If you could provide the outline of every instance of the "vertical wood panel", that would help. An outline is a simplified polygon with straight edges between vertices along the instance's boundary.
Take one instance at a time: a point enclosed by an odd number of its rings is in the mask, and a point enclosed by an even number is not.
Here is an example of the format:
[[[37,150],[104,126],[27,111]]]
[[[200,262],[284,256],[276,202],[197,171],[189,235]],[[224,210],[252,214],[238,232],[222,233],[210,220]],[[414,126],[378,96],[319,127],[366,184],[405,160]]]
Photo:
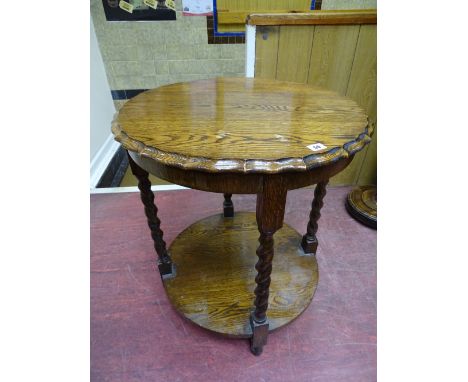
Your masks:
[[[359,25],[347,25],[341,26],[331,25],[315,26],[311,58],[307,83],[319,86],[336,91],[345,96],[352,67],[359,32]]]
[[[376,29],[376,25],[362,25],[360,28],[359,36],[352,68],[346,93],[346,95],[356,101],[365,110],[369,117],[370,123],[375,123],[376,119],[376,66],[377,62]],[[369,146],[355,155],[353,162],[342,172],[333,178],[333,184],[357,184],[360,173],[365,178],[370,179],[376,172],[376,162],[365,160]]]
[[[376,25],[362,25],[360,31],[359,38],[351,74],[347,91],[347,96],[355,100],[368,114],[370,123],[376,123],[377,116],[377,34]],[[354,178],[354,182],[358,182],[359,173],[363,176],[362,180],[376,177],[376,142],[367,146],[365,150],[361,155],[362,167]],[[376,141],[376,133],[373,140]],[[368,159],[364,160],[367,155]],[[375,155],[374,160],[371,159]]]
[[[358,176],[361,170],[363,163],[365,157],[368,149],[368,145],[363,150],[355,154],[354,158],[350,165],[344,170],[332,178],[331,177],[330,184],[333,185],[352,185],[356,184]]]
[[[372,139],[371,143],[369,144],[365,158],[363,160],[363,164],[356,184],[363,185],[377,185],[377,129],[375,126],[375,130]]]
[[[263,40],[260,27],[257,29],[256,44],[257,51],[255,77],[275,78],[289,81],[304,82],[334,90],[353,99],[366,110],[371,122],[375,123],[377,118],[376,111],[376,26],[372,25],[352,26],[306,26],[293,26],[269,27],[268,40]],[[348,168],[330,180],[331,185],[374,184],[376,180],[376,141],[377,135],[375,131],[372,143],[361,152],[357,153],[353,161]]]
[[[276,78],[281,80],[304,83],[307,81],[311,50],[315,26],[281,26],[279,34],[278,61],[277,65]]]
[[[376,25],[362,25],[360,32],[353,65],[346,95],[354,100],[365,109],[368,114],[371,121],[375,122],[377,117],[376,112],[376,98],[377,60]]]
[[[277,59],[279,35],[279,29],[278,25],[273,27],[257,27],[256,38],[256,46],[255,69],[255,77],[268,78],[276,78]]]

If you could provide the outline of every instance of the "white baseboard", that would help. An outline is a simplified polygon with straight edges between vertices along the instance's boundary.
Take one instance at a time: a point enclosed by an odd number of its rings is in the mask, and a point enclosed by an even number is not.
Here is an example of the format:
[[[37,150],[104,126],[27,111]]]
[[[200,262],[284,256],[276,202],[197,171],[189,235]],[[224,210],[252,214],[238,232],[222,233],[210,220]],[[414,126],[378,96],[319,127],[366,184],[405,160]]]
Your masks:
[[[99,188],[92,188],[90,191],[91,194],[113,193],[134,192],[139,192],[139,188],[135,186],[133,187],[121,187]],[[162,191],[181,190],[187,189],[189,188],[173,184],[167,185],[155,185],[151,187],[151,191]]]
[[[90,186],[92,189],[95,188],[100,179],[111,160],[114,155],[120,146],[120,144],[114,140],[113,134],[111,133],[106,140],[99,150],[95,155],[92,160],[90,166]]]

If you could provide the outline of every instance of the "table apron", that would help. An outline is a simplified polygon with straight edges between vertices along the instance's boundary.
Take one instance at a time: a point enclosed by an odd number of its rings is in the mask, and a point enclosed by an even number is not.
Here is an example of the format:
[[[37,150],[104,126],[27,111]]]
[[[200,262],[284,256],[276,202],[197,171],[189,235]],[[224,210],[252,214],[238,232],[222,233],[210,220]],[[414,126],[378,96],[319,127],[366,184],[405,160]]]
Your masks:
[[[291,190],[312,185],[330,178],[340,172],[351,163],[353,156],[340,159],[330,164],[301,172],[296,171],[284,172],[274,174],[223,172],[225,173],[212,173],[196,170],[187,170],[163,164],[147,157],[143,157],[134,152],[129,151],[130,156],[139,166],[148,172],[162,179],[175,184],[204,191],[220,193],[247,194],[256,194],[262,192],[263,183],[264,177],[281,177],[288,190]]]

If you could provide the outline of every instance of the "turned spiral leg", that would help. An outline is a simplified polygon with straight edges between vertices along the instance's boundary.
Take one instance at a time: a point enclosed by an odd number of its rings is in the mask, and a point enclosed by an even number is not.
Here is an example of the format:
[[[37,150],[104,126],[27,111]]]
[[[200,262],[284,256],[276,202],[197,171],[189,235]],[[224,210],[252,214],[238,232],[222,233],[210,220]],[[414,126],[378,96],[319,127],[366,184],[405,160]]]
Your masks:
[[[151,189],[151,183],[148,177],[148,173],[136,164],[129,154],[127,153],[132,173],[138,180],[138,187],[140,191],[141,200],[144,206],[145,214],[147,218],[147,222],[151,232],[151,236],[153,240],[155,250],[158,256],[158,266],[160,273],[163,278],[167,278],[173,274],[172,261],[166,247],[166,244],[163,238],[163,232],[160,227],[160,220],[157,215],[158,210],[154,202],[154,195]]]
[[[280,177],[270,176],[264,178],[263,185],[263,192],[257,195],[257,204],[256,215],[258,228],[260,233],[259,242],[260,244],[256,252],[258,259],[255,267],[258,273],[255,279],[257,285],[254,291],[255,297],[254,303],[255,308],[251,315],[250,320],[253,335],[251,342],[251,350],[253,354],[260,355],[267,341],[269,326],[267,315],[270,281],[271,283],[272,262],[274,254],[274,240],[273,236],[276,231],[282,227],[286,200],[287,189],[283,185]]]
[[[253,317],[256,322],[261,323],[266,320],[266,312],[268,307],[269,289],[271,280],[270,277],[272,270],[272,262],[274,254],[274,243],[273,234],[265,234],[261,233],[259,240],[260,244],[256,252],[259,259],[255,266],[258,273],[255,279],[257,285],[254,292],[255,296],[255,309]]]
[[[328,180],[317,183],[314,193],[314,197],[309,217],[309,221],[307,227],[307,233],[303,236],[302,240],[301,245],[305,253],[310,254],[316,254],[317,249],[318,245],[318,241],[316,235],[318,228],[318,221],[321,216],[320,211],[323,206],[323,200],[326,194],[326,185],[328,184]]]
[[[223,211],[224,209],[224,217],[233,217],[234,215],[234,208],[232,200],[231,201],[232,194],[229,194],[225,193],[224,196]]]

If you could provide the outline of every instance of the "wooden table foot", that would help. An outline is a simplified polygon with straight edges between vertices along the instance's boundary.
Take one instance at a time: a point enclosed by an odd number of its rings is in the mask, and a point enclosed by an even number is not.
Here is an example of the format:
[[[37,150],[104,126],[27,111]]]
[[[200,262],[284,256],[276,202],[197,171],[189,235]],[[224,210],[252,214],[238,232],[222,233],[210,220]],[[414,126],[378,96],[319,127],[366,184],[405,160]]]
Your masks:
[[[309,221],[307,227],[307,233],[303,236],[301,244],[302,248],[306,254],[316,254],[317,249],[318,245],[318,241],[316,235],[318,228],[318,221],[321,216],[320,211],[323,206],[323,200],[326,194],[326,185],[328,184],[328,180],[317,183],[314,193],[314,198],[312,204],[312,208],[309,217]]]
[[[269,323],[267,318],[264,322],[257,322],[253,311],[250,317],[250,323],[252,331],[251,345],[250,348],[252,353],[257,356],[261,354],[263,350],[263,346],[266,345],[269,331]]]
[[[224,217],[233,217],[234,215],[234,208],[232,200],[231,201],[232,194],[229,194],[225,193],[224,196],[223,211],[224,209]]]
[[[171,278],[174,278],[176,274],[175,271],[175,267],[173,262],[167,263],[165,263],[158,259],[158,269],[163,280]]]

